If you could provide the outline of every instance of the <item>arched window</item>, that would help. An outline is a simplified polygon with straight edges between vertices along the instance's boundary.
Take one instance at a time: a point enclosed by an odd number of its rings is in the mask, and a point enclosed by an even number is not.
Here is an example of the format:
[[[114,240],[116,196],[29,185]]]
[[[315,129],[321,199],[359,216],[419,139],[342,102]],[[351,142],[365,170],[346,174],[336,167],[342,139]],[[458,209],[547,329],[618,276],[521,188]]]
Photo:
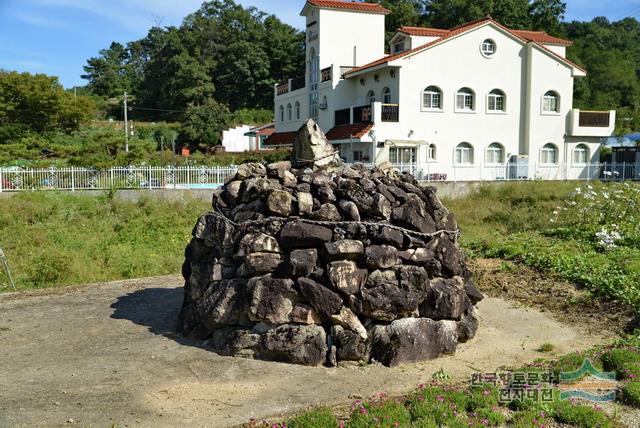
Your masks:
[[[284,106],[281,105],[279,108],[280,116],[280,121],[283,122],[284,122],[285,118],[285,113]]]
[[[455,150],[455,160],[456,164],[461,165],[472,165],[474,162],[474,150],[471,144],[464,142],[458,145]]]
[[[287,106],[287,117],[289,121],[291,121],[293,117],[292,116],[292,105],[289,103]]]
[[[495,89],[489,93],[488,98],[488,111],[493,112],[502,112],[506,111],[506,97],[503,91]]]
[[[383,103],[386,104],[391,104],[391,92],[390,88],[386,87],[383,90]]]
[[[481,47],[482,53],[486,56],[492,56],[496,51],[496,45],[494,41],[490,39],[485,39],[487,40],[484,40]]]
[[[297,102],[295,104],[295,115],[297,120],[299,120],[301,115],[301,109],[300,104],[301,103]]]
[[[556,146],[552,143],[548,143],[543,146],[541,150],[541,156],[540,160],[541,164],[546,165],[558,165],[558,150]]]
[[[456,97],[456,109],[462,111],[475,111],[475,98],[474,93],[471,89],[467,88],[462,88],[457,92]]]
[[[369,91],[368,92],[366,98],[368,104],[371,104],[377,101],[376,100],[375,92],[371,90]]]
[[[560,110],[560,97],[556,92],[552,91],[548,91],[543,97],[543,112],[549,112],[558,113]]]
[[[434,86],[428,86],[423,92],[423,108],[428,109],[442,109],[442,91],[438,87]]]
[[[493,143],[488,146],[487,150],[486,159],[487,164],[504,164],[505,153],[504,148],[501,144],[497,143]]]
[[[427,161],[434,161],[436,160],[437,152],[436,145],[434,144],[429,144],[427,154]]]
[[[584,144],[579,144],[574,148],[573,155],[573,164],[578,165],[585,165],[588,163],[590,156],[590,152],[588,147]]]

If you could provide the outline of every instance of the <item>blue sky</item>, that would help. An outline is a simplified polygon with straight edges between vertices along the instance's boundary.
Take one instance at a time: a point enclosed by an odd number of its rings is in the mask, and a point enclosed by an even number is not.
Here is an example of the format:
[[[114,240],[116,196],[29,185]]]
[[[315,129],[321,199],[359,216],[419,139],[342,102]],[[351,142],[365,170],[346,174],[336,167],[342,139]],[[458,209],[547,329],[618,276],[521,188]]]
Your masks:
[[[144,37],[147,31],[154,23],[159,22],[163,25],[179,25],[183,17],[198,8],[203,0],[0,0],[0,68],[5,69],[57,75],[66,87],[86,84],[80,77],[87,59],[115,40],[124,43]],[[596,16],[606,16],[613,20],[628,16],[640,17],[640,0],[566,0],[568,7],[566,19],[589,20]],[[298,16],[304,0],[238,0],[245,6],[253,6],[276,15],[286,22],[297,27],[302,27],[302,20]]]

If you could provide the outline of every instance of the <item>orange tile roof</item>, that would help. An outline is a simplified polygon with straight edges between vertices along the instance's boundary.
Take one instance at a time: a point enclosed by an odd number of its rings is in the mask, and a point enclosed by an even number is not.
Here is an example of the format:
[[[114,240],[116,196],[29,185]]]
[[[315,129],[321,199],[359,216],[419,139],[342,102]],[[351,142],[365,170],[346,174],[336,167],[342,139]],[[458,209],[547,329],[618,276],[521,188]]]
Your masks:
[[[372,123],[361,123],[357,124],[349,124],[337,126],[331,129],[326,135],[327,139],[331,141],[336,140],[345,140],[351,138],[360,138],[367,134],[374,126]]]
[[[398,31],[406,34],[417,36],[434,37],[442,37],[448,34],[449,30],[440,29],[434,28],[422,27],[418,27],[404,26],[400,28],[399,27]]]
[[[308,0],[307,3],[317,7],[323,8],[344,9],[365,12],[389,14],[389,10],[378,4],[374,3],[369,3],[348,1],[332,0]]]
[[[441,43],[457,35],[490,22],[512,35],[523,42],[533,42],[537,46],[558,59],[563,62],[577,68],[586,73],[586,70],[569,60],[557,54],[544,46],[541,42],[526,37],[524,36],[532,37],[531,33],[535,34],[536,38],[541,39],[544,33],[533,32],[526,32],[526,33],[515,31],[508,28],[497,22],[489,16],[453,28],[444,35],[438,39],[409,50],[395,54],[386,56],[380,59],[359,67],[354,68],[343,75],[346,77],[357,72],[378,66],[396,60],[427,48]],[[552,37],[547,35],[545,37]]]
[[[282,132],[278,133],[276,132],[270,135],[264,142],[264,146],[287,146],[292,145],[297,135],[297,132]]]
[[[549,44],[556,45],[569,46],[573,44],[573,42],[568,40],[563,39],[548,35],[547,33],[540,31],[516,30],[511,30],[511,32],[529,41],[533,41],[542,44]]]

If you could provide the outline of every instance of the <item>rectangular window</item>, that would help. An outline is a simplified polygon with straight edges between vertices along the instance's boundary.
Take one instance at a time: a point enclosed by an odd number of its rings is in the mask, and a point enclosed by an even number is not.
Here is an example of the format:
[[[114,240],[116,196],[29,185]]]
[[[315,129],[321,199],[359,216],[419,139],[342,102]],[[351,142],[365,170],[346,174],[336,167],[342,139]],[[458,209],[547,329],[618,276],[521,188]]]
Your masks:
[[[440,94],[436,93],[424,93],[423,100],[423,106],[424,108],[433,109],[440,109],[441,103],[441,98]]]
[[[353,151],[353,162],[362,162],[363,158],[363,152],[359,150],[355,150],[357,151]]]
[[[402,42],[396,43],[394,46],[394,53],[396,53],[403,52],[405,49],[405,43],[403,40]]]
[[[554,97],[545,97],[543,101],[543,111],[548,112],[558,112],[558,99]]]
[[[504,111],[504,98],[501,96],[490,96],[489,99],[488,107],[489,111]]]
[[[557,159],[556,150],[550,149],[542,149],[541,159],[541,163],[543,164],[550,165],[554,165],[557,163]]]
[[[459,164],[473,164],[473,158],[472,149],[467,147],[458,147],[456,150],[456,163]]]
[[[389,162],[393,164],[412,164],[416,162],[416,147],[404,148],[393,147],[389,149]]]
[[[473,95],[469,94],[457,94],[456,99],[456,108],[459,110],[473,110]]]
[[[587,164],[587,151],[583,149],[577,149],[575,150],[574,151],[574,161],[573,159],[574,164],[580,165]]]

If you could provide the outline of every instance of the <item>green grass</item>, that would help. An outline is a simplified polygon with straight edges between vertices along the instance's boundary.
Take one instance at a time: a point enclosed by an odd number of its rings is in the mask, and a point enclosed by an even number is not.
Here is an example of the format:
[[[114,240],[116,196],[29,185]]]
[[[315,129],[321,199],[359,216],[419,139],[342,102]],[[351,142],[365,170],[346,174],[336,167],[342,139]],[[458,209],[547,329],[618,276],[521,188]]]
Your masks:
[[[184,250],[190,239],[190,234],[197,217],[208,209],[208,203],[200,200],[189,200],[185,202],[171,202],[143,198],[136,202],[125,202],[107,195],[98,197],[80,194],[39,192],[41,193],[24,193],[0,199],[0,246],[4,249],[18,289],[22,290],[180,273]],[[6,286],[1,290],[6,291],[7,279],[0,273],[0,284]]]
[[[576,195],[576,188],[588,189],[584,183],[566,182],[526,182],[482,185],[478,190],[465,198],[444,200],[445,205],[456,215],[462,232],[461,243],[471,257],[497,258],[524,264],[559,278],[582,285],[594,295],[640,307],[640,243],[637,211],[629,209],[625,202],[636,203],[640,189],[639,185],[590,183],[596,196],[588,200]],[[595,236],[603,228],[610,230],[614,225],[621,228],[624,238],[614,247],[604,250]]]

